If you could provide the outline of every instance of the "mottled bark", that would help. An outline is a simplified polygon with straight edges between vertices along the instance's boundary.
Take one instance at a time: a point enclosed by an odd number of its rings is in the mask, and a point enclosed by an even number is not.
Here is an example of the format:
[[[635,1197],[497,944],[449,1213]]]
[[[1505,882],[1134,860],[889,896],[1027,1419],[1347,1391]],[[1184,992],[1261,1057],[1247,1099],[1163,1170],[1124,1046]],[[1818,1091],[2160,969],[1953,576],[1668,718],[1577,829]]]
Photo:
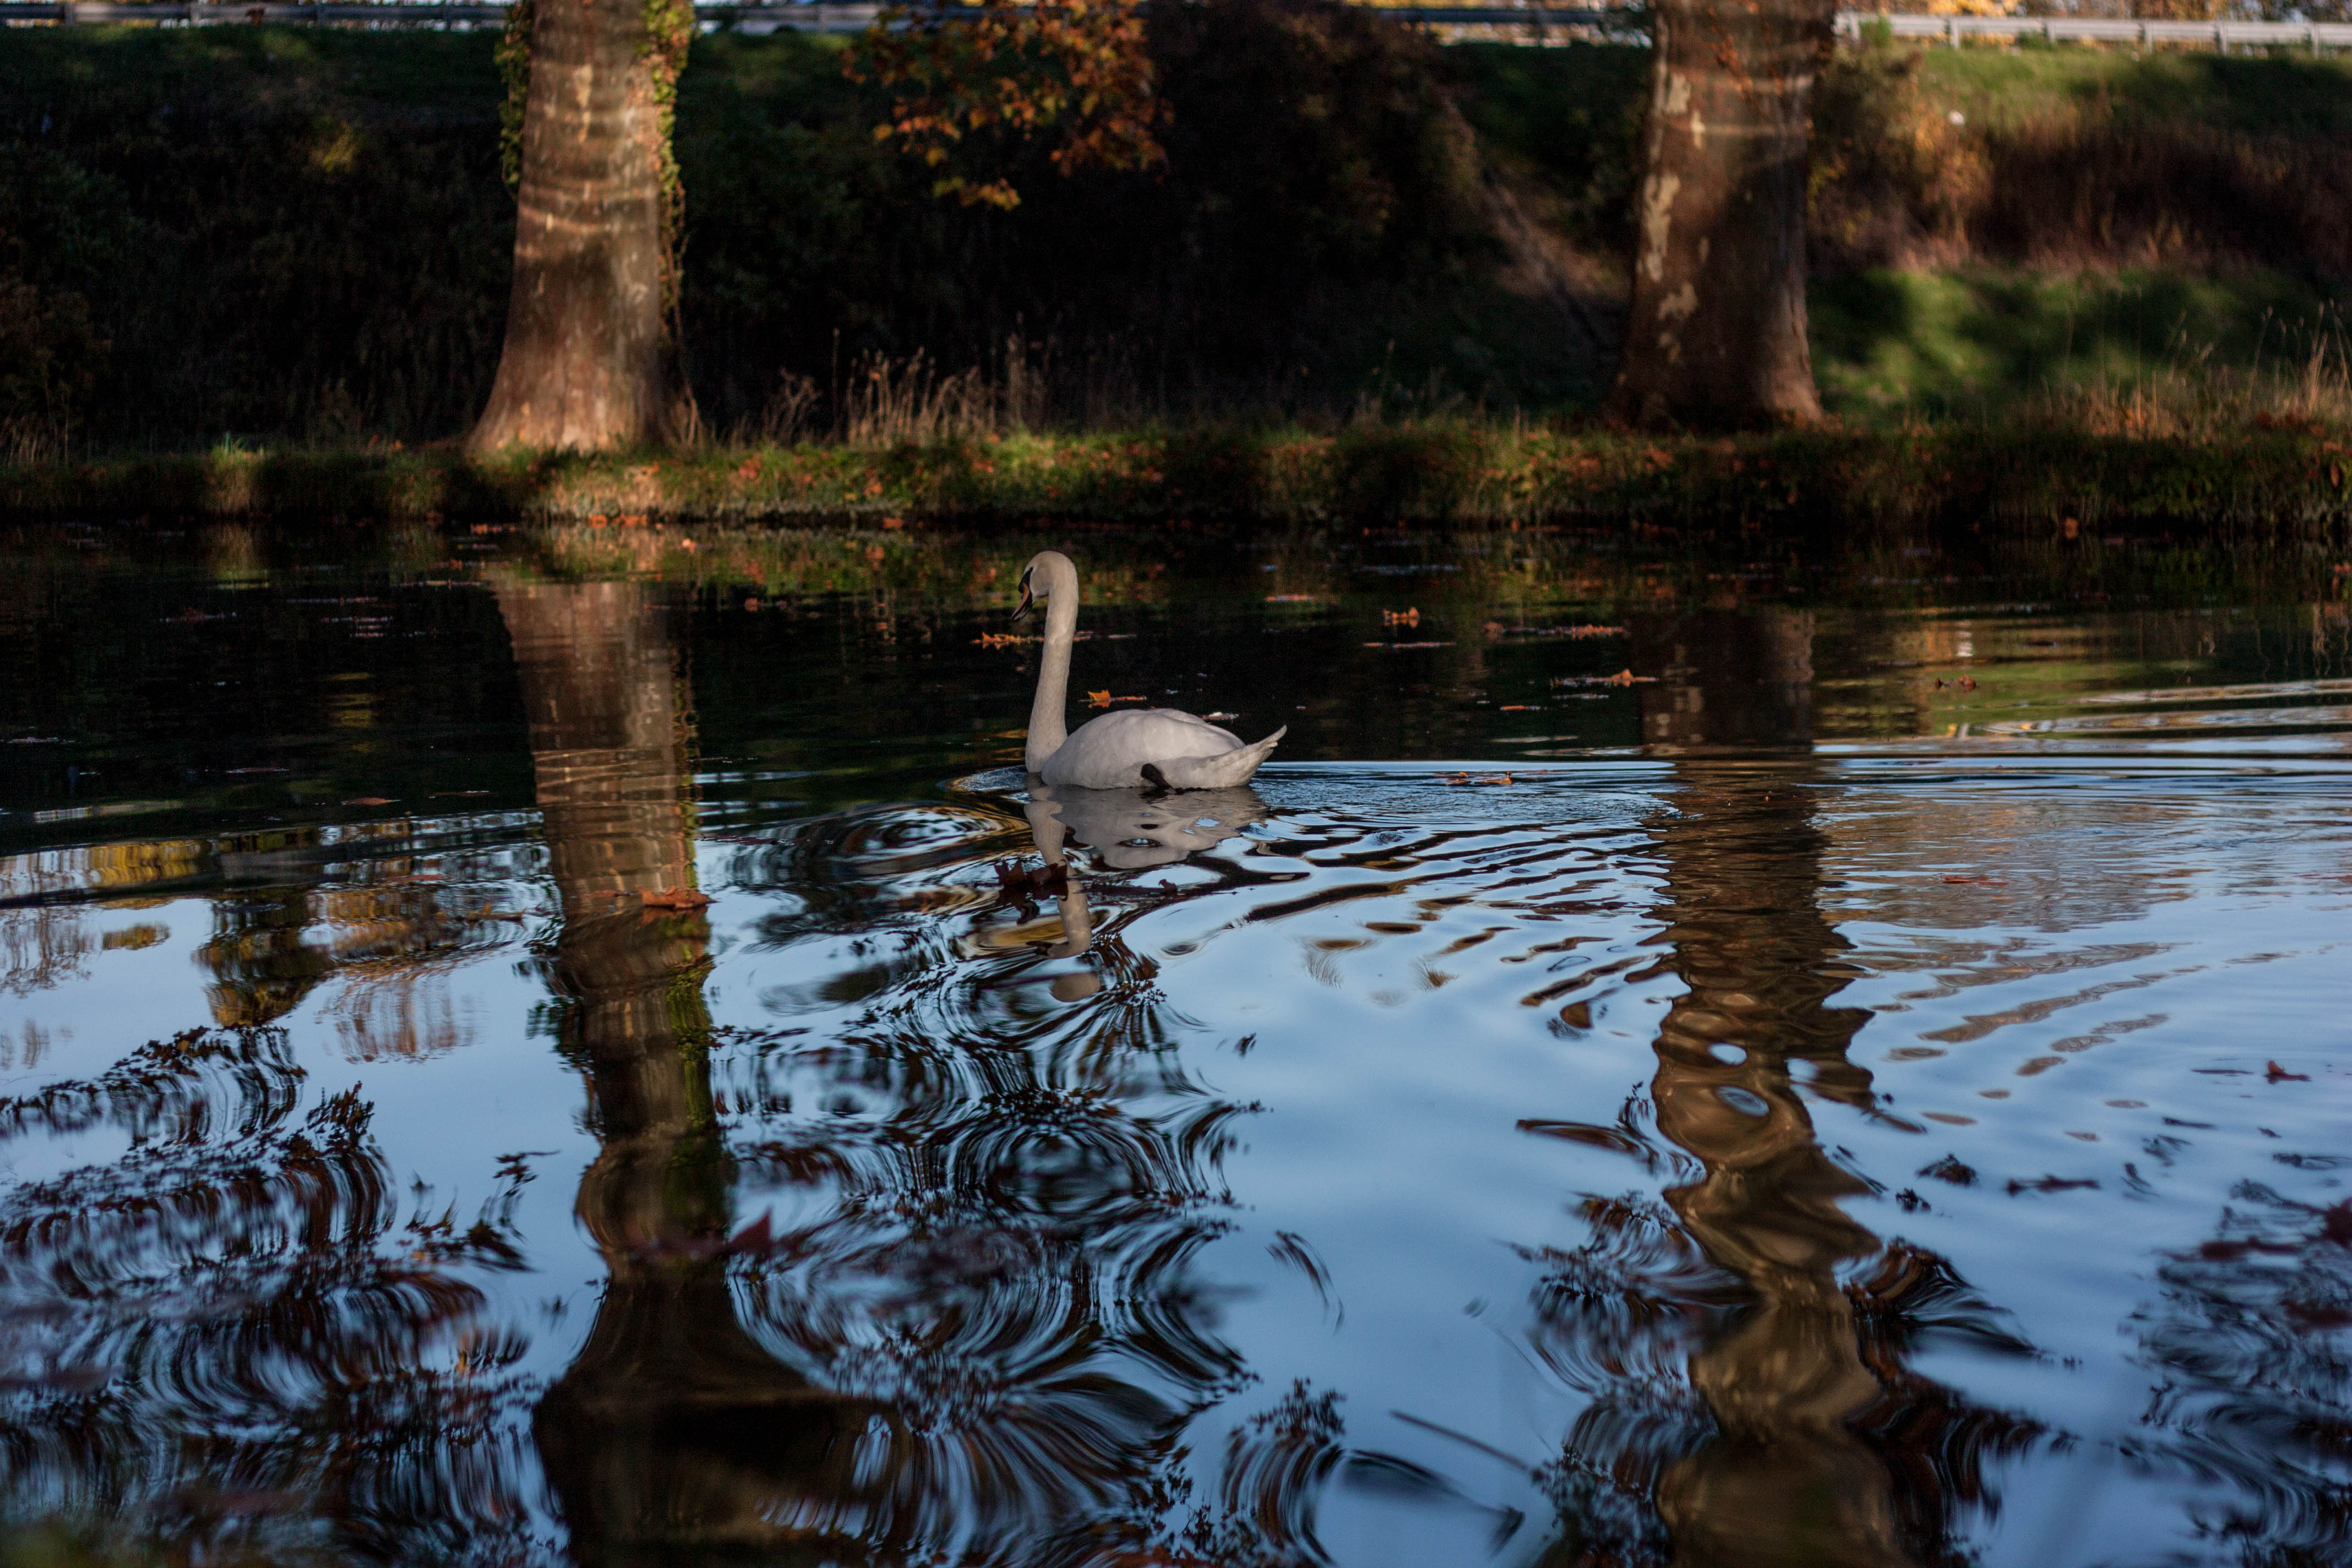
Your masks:
[[[578,1563],[663,1565],[693,1556],[746,1551],[772,1559],[838,1560],[865,1522],[853,1463],[875,1411],[867,1405],[817,1390],[763,1349],[740,1321],[727,1262],[734,1171],[713,1106],[701,974],[707,964],[707,927],[699,915],[648,909],[640,896],[692,884],[690,768],[672,650],[658,613],[636,584],[502,585],[499,600],[513,640],[530,724],[543,830],[563,916],[551,977],[562,1007],[562,1043],[588,1072],[592,1119],[602,1150],[581,1179],[577,1214],[600,1251],[609,1278],[586,1342],[540,1405],[532,1428]]]
[[[518,219],[510,301],[503,351],[491,397],[467,444],[473,448],[603,449],[685,436],[693,419],[674,342],[667,295],[664,179],[667,131],[662,107],[674,61],[650,35],[646,0],[541,0],[531,15],[529,79],[521,133]]]
[[[1653,13],[1655,33],[1642,182],[1638,191],[1632,312],[1610,408],[1617,417],[1645,426],[1742,426],[1813,421],[1821,416],[1807,342],[1805,237],[1810,91],[1832,41],[1834,6],[1826,0],[1664,0]]]

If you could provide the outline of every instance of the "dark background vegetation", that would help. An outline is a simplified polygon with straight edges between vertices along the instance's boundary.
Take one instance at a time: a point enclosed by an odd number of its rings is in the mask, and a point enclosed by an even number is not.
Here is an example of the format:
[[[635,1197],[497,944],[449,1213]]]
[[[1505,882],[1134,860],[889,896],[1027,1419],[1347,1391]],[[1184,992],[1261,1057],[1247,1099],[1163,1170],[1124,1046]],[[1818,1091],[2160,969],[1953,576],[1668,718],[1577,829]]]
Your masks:
[[[1003,422],[1069,425],[1351,419],[1451,412],[1546,415],[1591,407],[1612,367],[1646,55],[1633,48],[1437,46],[1368,15],[1294,0],[1218,0],[1160,12],[1151,43],[1171,114],[1164,174],[1059,177],[1017,147],[975,152],[1009,160],[1025,201],[1010,215],[932,199],[929,175],[871,138],[884,100],[845,77],[837,39],[702,37],[681,84],[678,146],[689,205],[683,334],[701,411],[713,435],[776,440],[850,428],[884,402],[951,404]],[[461,432],[488,394],[503,319],[513,204],[499,179],[491,36],[231,27],[199,32],[88,28],[0,32],[0,430],[27,447],[180,447],[223,439],[419,442]],[[2106,376],[2302,352],[2352,271],[2352,72],[2332,61],[2054,50],[1918,52],[1885,47],[1841,56],[1816,104],[1815,353],[1833,407],[1954,411],[2078,374]]]

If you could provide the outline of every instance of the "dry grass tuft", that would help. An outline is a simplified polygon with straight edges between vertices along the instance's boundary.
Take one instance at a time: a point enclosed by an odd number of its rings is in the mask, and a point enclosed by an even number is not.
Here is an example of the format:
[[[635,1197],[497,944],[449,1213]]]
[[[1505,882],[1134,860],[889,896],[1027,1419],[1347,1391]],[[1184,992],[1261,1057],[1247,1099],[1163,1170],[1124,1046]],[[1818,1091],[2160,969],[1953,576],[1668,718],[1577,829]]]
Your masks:
[[[2096,436],[2223,440],[2252,431],[2336,434],[2352,428],[2352,341],[2340,316],[2331,315],[2309,333],[2298,354],[2245,369],[2217,364],[2206,354],[2183,355],[2151,374],[2119,383],[2102,379],[2052,386],[2029,400],[2022,419]]]

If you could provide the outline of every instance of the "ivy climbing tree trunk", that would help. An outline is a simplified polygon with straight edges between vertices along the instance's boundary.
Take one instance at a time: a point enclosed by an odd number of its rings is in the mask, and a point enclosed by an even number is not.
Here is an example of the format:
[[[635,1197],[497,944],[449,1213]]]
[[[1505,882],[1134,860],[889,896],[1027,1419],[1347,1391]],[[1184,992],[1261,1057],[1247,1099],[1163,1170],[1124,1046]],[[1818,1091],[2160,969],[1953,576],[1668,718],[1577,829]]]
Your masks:
[[[1834,0],[1660,0],[1653,13],[1654,36],[1631,316],[1610,412],[1633,424],[1729,426],[1811,422],[1821,416],[1807,343],[1805,238],[1810,91],[1833,41]]]
[[[672,149],[674,87],[693,28],[689,0],[522,0],[500,52],[508,75],[507,159],[519,204],[512,288],[502,355],[490,399],[467,444],[478,452],[513,447],[591,450],[678,438],[689,433],[694,418],[674,335],[681,195]]]

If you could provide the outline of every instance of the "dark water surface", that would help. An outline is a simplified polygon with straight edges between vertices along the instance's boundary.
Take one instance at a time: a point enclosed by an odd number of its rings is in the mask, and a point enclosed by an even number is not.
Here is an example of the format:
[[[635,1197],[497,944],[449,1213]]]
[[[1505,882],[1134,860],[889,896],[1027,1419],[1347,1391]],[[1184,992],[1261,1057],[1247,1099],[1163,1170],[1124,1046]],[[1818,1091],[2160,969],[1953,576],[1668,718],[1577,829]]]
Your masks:
[[[224,1561],[1129,1564],[2314,1564],[2352,1562],[2352,639],[2344,567],[2327,556],[2104,543],[1710,561],[1554,536],[1084,534],[1035,538],[630,529],[301,536],[63,527],[6,540],[0,619],[0,1520],[93,1550]],[[1090,575],[1076,685],[1292,730],[1253,788],[1165,798],[1031,795],[1016,768],[1034,646],[994,643],[1021,561],[1066,542]]]

